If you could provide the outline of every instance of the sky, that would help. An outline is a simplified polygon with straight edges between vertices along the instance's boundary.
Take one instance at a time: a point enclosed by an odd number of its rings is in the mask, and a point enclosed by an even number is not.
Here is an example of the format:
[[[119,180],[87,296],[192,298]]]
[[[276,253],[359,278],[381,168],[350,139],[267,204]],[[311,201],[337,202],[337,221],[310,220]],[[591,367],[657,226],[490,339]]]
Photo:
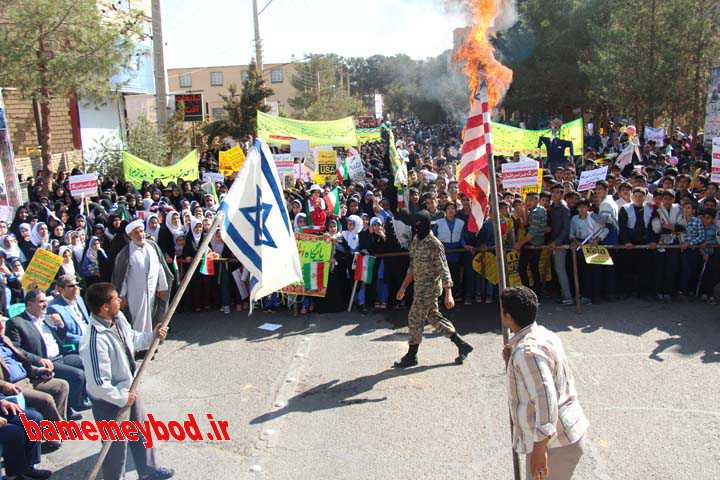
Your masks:
[[[334,53],[344,56],[371,56],[377,54],[390,55],[404,53],[416,59],[436,56],[453,46],[453,29],[465,26],[465,17],[459,12],[449,12],[443,6],[443,0],[273,0],[260,16],[260,31],[263,44],[263,63],[283,63],[302,58],[306,53]],[[247,64],[254,55],[252,0],[163,0],[162,10],[166,68],[211,66]],[[262,9],[269,0],[258,0],[258,8]]]

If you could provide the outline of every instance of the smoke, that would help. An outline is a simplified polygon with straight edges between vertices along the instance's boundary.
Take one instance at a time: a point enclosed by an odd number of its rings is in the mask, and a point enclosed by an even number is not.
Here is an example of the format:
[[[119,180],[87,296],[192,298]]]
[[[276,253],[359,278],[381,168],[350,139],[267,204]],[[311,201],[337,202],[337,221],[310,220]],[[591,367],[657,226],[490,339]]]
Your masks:
[[[519,16],[517,9],[516,0],[496,0],[497,12],[491,33],[493,34],[507,30],[517,23]],[[467,22],[467,26],[472,26],[474,19],[474,12],[477,2],[476,0],[442,0],[445,10],[450,13],[461,13],[465,15]]]

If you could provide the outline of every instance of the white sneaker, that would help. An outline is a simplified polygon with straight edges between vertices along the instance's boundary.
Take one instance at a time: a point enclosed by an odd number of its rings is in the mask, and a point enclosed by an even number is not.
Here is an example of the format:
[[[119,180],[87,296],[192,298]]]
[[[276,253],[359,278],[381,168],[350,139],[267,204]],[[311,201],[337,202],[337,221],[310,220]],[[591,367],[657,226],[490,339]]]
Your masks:
[[[563,299],[561,303],[562,303],[563,306],[572,306],[574,303],[572,299]]]
[[[229,314],[231,313],[230,308],[229,306],[224,306],[221,308],[221,312],[224,314]]]

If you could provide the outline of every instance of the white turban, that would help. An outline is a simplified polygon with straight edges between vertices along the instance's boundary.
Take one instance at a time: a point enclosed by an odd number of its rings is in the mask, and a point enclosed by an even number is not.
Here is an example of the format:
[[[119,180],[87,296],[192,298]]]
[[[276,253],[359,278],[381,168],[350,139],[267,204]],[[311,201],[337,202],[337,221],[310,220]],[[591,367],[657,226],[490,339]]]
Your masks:
[[[125,229],[126,234],[129,236],[132,231],[140,227],[144,227],[144,223],[142,219],[136,219],[128,224]]]

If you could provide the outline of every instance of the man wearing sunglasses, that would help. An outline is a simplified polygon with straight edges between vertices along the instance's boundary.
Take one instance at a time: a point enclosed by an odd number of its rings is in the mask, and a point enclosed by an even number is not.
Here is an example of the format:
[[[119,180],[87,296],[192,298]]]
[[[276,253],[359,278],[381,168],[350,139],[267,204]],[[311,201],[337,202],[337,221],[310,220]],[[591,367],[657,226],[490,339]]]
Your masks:
[[[56,282],[60,295],[56,296],[53,301],[49,304],[48,311],[50,315],[56,314],[60,316],[64,324],[63,328],[54,327],[57,335],[62,341],[60,348],[63,355],[74,353],[78,353],[79,342],[90,323],[90,317],[84,301],[81,295],[81,290],[75,275],[66,274],[58,278]]]

